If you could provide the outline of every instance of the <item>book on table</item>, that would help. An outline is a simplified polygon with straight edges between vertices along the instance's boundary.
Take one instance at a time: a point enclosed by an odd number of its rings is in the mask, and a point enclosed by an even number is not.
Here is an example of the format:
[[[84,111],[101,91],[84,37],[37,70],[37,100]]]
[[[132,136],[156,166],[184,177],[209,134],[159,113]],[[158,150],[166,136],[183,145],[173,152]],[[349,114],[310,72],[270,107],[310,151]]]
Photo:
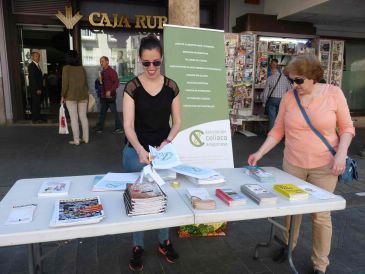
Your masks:
[[[249,197],[254,201],[260,205],[265,205],[276,204],[277,200],[277,196],[265,188],[260,185],[256,184],[244,184],[246,185],[241,185],[241,191]]]
[[[4,225],[21,224],[28,223],[32,222],[34,213],[37,206],[36,204],[26,204],[22,205],[17,205],[13,206],[7,219]]]
[[[129,183],[133,183],[137,180],[139,175],[135,173],[114,173],[110,172],[103,176],[95,176],[94,181],[95,182],[93,186],[92,191],[98,192],[107,191],[123,191],[126,189],[126,185]]]
[[[207,210],[214,209],[216,208],[216,204],[215,200],[211,198],[208,192],[205,188],[187,188],[187,195],[190,200],[193,207],[193,208],[198,209]]]
[[[270,173],[266,171],[262,168],[257,166],[244,166],[245,173],[256,180],[262,183],[266,183],[275,182],[275,180],[274,176]]]
[[[293,184],[289,184],[291,183],[287,184],[275,184],[273,187],[274,190],[281,194],[286,198],[290,200],[301,200],[306,199],[310,196],[309,195],[306,191],[299,187]]]
[[[104,217],[104,211],[99,196],[83,198],[66,199],[56,200],[54,210],[50,224],[51,227],[67,226],[88,224],[97,223],[101,221]]]
[[[67,196],[71,184],[71,180],[61,180],[59,181],[44,181],[41,186],[38,192],[38,197],[57,196],[63,196],[63,195]]]
[[[237,192],[230,188],[217,188],[216,191],[216,196],[218,197],[224,202],[228,205],[231,206],[245,205],[247,202],[247,201],[246,197],[242,194]]]
[[[166,211],[167,203],[167,196],[162,190],[156,182],[152,182],[144,181],[144,182],[133,184],[128,184],[123,196],[126,212],[128,216],[133,216],[164,213]]]

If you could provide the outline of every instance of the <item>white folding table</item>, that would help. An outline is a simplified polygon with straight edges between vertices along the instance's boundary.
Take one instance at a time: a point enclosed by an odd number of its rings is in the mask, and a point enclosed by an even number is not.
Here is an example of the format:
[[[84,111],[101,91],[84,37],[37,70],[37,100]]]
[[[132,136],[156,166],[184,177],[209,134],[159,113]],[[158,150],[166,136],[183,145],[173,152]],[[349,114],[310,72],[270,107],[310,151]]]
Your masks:
[[[325,211],[341,210],[345,208],[346,202],[342,197],[333,195],[333,199],[321,200],[310,196],[307,200],[297,201],[289,201],[278,194],[278,202],[274,205],[260,206],[248,198],[247,204],[242,206],[230,207],[214,195],[216,186],[205,186],[216,201],[218,207],[214,210],[196,210],[192,208],[190,201],[186,195],[186,187],[194,187],[195,185],[180,177],[178,179],[181,184],[180,188],[174,189],[168,183],[162,187],[168,197],[168,205],[166,213],[157,215],[149,215],[133,217],[127,217],[121,192],[91,192],[92,186],[95,175],[89,176],[81,176],[50,178],[24,179],[16,182],[0,203],[0,246],[7,246],[29,244],[29,273],[34,273],[41,269],[41,261],[45,256],[40,253],[40,243],[54,241],[62,241],[73,239],[125,233],[193,224],[265,218],[280,216],[303,214]],[[106,216],[100,223],[94,224],[53,228],[49,226],[50,221],[54,207],[55,200],[63,197],[46,197],[38,198],[37,194],[42,182],[48,180],[71,180],[71,186],[67,198],[78,198],[96,196],[100,196]],[[4,224],[13,205],[32,204],[37,204],[37,208],[32,222],[27,224],[9,225]],[[243,173],[243,169],[220,169],[219,172],[225,177],[227,182],[224,186],[239,191],[242,184],[259,183]],[[267,171],[273,174],[276,179],[276,183],[291,183],[302,185],[308,184],[278,169],[265,167]],[[292,232],[294,228],[294,218],[292,218],[291,226],[289,232],[289,239],[288,256],[290,265],[294,273],[297,273],[292,258]],[[270,189],[273,184],[262,184]],[[270,240],[274,232],[273,225]]]
[[[286,229],[271,218],[274,217],[291,215],[291,225],[289,230],[288,259],[293,273],[298,273],[294,265],[292,257],[292,231],[294,231],[295,220],[294,215],[328,211],[341,210],[346,207],[346,201],[340,196],[325,192],[331,195],[332,199],[321,200],[310,195],[308,199],[303,200],[291,201],[273,190],[273,185],[278,184],[291,183],[297,185],[308,185],[310,184],[283,171],[273,167],[264,167],[265,170],[273,174],[275,181],[274,183],[260,183],[244,173],[243,168],[229,169],[217,169],[226,179],[226,183],[221,187],[227,187],[231,188],[237,192],[241,192],[239,187],[244,184],[259,184],[272,192],[277,194],[278,198],[277,203],[273,205],[260,206],[247,197],[247,205],[229,207],[221,200],[215,196],[215,189],[220,186],[199,186],[206,188],[211,196],[216,202],[216,210],[197,210],[193,208],[187,194],[186,187],[197,187],[196,185],[186,180],[183,180],[183,187],[177,190],[186,203],[194,213],[194,219],[196,224],[203,223],[231,221],[268,218],[272,225],[269,241],[268,243],[260,244],[256,247],[254,258],[258,258],[258,247],[263,246],[269,246],[274,234],[274,226],[284,229]]]

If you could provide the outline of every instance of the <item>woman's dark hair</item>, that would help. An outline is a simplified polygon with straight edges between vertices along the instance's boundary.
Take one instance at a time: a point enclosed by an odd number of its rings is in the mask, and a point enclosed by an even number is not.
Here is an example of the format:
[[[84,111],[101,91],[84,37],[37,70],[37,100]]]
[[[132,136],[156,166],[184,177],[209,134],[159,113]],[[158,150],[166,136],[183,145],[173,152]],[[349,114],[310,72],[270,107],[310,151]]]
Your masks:
[[[158,38],[153,34],[149,34],[149,35],[141,39],[141,41],[139,49],[139,57],[141,57],[144,50],[150,50],[155,49],[159,51],[162,58],[163,54],[163,49],[161,44]]]
[[[81,65],[79,56],[77,52],[78,51],[73,50],[69,50],[65,55],[65,61],[66,65],[77,66]]]
[[[286,68],[289,73],[292,73],[306,78],[314,81],[314,83],[318,83],[319,81],[323,79],[323,69],[318,58],[314,55],[306,54],[305,55],[301,55],[294,58],[289,62]]]

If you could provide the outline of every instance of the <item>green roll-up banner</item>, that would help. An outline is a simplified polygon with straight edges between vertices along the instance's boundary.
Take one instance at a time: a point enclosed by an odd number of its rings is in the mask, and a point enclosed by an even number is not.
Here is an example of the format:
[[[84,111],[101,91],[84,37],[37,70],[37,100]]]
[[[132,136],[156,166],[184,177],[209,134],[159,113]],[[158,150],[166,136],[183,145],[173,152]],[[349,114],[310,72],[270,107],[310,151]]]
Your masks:
[[[164,52],[165,72],[168,77],[176,81],[180,89],[183,125],[180,132],[174,140],[174,144],[183,163],[198,166],[214,168],[233,168],[233,161],[232,146],[226,88],[224,56],[224,31],[171,25],[164,25]]]

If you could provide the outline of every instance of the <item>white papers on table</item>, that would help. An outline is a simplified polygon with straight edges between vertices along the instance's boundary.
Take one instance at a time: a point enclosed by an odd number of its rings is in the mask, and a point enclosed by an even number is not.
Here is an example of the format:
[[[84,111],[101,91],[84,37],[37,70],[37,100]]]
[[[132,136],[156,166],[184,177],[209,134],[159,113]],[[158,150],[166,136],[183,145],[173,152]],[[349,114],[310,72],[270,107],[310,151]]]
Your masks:
[[[32,221],[34,212],[36,208],[36,204],[25,204],[27,205],[23,205],[13,206],[12,210],[11,210],[7,220],[6,219],[5,225],[18,224],[29,223]]]
[[[192,166],[186,165],[182,164],[184,165],[180,165],[173,168],[171,169],[173,170],[177,173],[192,177],[200,179],[203,179],[218,175],[219,175],[219,173],[215,171],[210,169]]]
[[[323,200],[332,199],[336,197],[334,194],[330,193],[327,192],[313,185],[298,185],[298,187],[299,187],[308,193],[312,196],[321,200]]]
[[[71,181],[69,180],[64,180],[62,181],[47,181],[43,182],[39,191],[38,190],[38,195],[39,197],[56,196],[68,195],[68,192],[70,187]]]
[[[154,168],[159,169],[168,169],[177,166],[181,164],[181,162],[175,149],[172,144],[168,144],[164,146],[159,150],[151,146],[149,146],[150,153],[152,157],[152,164]]]
[[[149,178],[149,177],[154,181],[160,186],[164,185],[165,183],[165,182],[151,165],[146,165],[143,169],[141,173],[140,182],[142,182],[143,177],[147,177],[148,180]]]
[[[103,177],[94,185],[92,190],[95,191],[118,191],[125,190],[128,183],[133,183],[137,180],[138,176],[138,174],[132,173],[110,173],[112,172],[108,173]]]

